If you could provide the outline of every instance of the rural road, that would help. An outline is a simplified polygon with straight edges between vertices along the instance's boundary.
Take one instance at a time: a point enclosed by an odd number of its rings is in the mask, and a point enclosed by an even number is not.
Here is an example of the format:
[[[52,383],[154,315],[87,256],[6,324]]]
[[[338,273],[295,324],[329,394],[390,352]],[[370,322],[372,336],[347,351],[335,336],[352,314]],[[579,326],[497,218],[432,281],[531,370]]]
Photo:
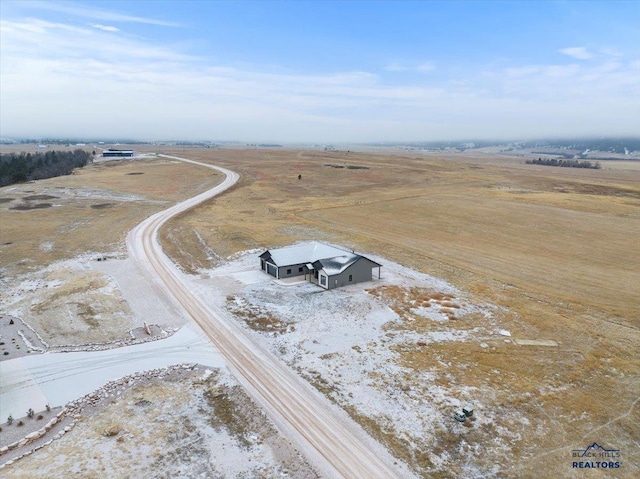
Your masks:
[[[225,175],[225,181],[209,190],[150,217],[131,230],[127,238],[127,244],[131,257],[152,274],[203,330],[226,359],[232,373],[287,438],[297,446],[325,477],[351,479],[409,477],[413,476],[406,467],[397,463],[387,450],[369,436],[343,411],[333,405],[322,395],[294,373],[276,357],[252,340],[245,331],[223,312],[215,310],[190,290],[188,279],[163,252],[158,241],[158,231],[162,225],[172,218],[221,193],[236,183],[239,178],[237,173],[223,168],[178,157],[161,155],[166,158],[182,161],[217,170]]]

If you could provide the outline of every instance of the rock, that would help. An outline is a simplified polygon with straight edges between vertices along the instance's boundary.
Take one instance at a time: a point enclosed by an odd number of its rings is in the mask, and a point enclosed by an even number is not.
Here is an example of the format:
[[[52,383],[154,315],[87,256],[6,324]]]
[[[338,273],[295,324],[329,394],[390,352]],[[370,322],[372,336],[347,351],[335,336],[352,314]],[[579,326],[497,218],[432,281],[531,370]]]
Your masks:
[[[103,433],[104,436],[108,437],[112,437],[117,435],[120,433],[121,429],[118,425],[113,425],[106,429]]]

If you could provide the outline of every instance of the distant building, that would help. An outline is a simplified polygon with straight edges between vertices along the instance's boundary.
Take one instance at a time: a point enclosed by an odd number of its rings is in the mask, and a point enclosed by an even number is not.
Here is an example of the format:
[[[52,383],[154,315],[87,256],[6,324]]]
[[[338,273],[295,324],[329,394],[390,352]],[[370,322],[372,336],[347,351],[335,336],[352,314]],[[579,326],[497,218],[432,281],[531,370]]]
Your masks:
[[[261,270],[278,279],[300,276],[308,277],[309,281],[326,289],[331,289],[350,284],[371,281],[373,277],[373,269],[378,268],[378,280],[380,276],[381,265],[363,256],[321,243],[313,242],[305,244],[268,250],[260,255],[260,264]]]
[[[111,149],[105,150],[101,153],[103,157],[132,157],[133,155],[133,150],[123,150],[113,149],[109,148]]]

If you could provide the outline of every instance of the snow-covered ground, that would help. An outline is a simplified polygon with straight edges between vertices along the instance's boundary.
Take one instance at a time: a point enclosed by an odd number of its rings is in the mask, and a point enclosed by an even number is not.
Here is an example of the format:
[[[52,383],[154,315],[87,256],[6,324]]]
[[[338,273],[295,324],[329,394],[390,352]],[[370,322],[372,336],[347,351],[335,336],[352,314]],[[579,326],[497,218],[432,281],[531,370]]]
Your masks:
[[[317,479],[318,475],[291,443],[281,436],[225,369],[210,369],[197,366],[193,368],[181,368],[160,372],[160,376],[129,378],[98,398],[92,397],[77,415],[74,428],[47,446],[2,469],[2,477],[26,479],[37,477],[81,477],[234,478],[272,478]]]
[[[130,258],[120,259],[116,252],[108,253],[87,253],[77,257],[55,262],[40,270],[7,282],[0,297],[0,308],[6,313],[20,318],[31,326],[52,346],[88,344],[128,339],[132,329],[143,327],[144,323],[160,325],[165,328],[177,328],[190,321],[184,310],[166,296],[157,283]],[[110,259],[104,261],[95,261],[102,257]]]
[[[259,270],[258,251],[249,251],[198,277],[192,277],[193,289],[208,302],[227,309],[264,345],[335,402],[353,415],[373,419],[384,432],[392,433],[407,449],[426,450],[430,461],[436,468],[451,459],[446,451],[430,451],[434,432],[464,427],[452,420],[452,412],[468,402],[481,412],[486,393],[474,387],[445,387],[436,381],[439,371],[446,371],[451,365],[438,365],[438,369],[422,368],[414,369],[402,364],[399,351],[427,347],[433,343],[472,342],[483,348],[487,337],[503,340],[507,332],[499,328],[495,315],[497,307],[487,304],[479,304],[463,292],[437,278],[410,270],[381,257],[366,255],[383,265],[381,279],[328,291],[308,283],[287,285],[277,282]],[[404,310],[384,295],[385,289],[406,294]],[[430,304],[410,298],[417,291],[431,292],[437,298],[443,296],[448,301],[431,299]],[[488,409],[478,416],[474,424],[478,428],[493,421],[493,415]],[[501,438],[496,437],[496,450],[501,449]],[[504,431],[504,439],[508,439],[509,432]]]
[[[21,417],[30,408],[36,411],[44,410],[46,404],[57,407],[90,393],[108,382],[136,372],[167,367],[174,364],[187,363],[195,363],[217,368],[225,366],[223,358],[198,327],[185,326],[168,338],[147,343],[101,351],[37,354],[2,362],[0,380],[0,409],[3,415]]]

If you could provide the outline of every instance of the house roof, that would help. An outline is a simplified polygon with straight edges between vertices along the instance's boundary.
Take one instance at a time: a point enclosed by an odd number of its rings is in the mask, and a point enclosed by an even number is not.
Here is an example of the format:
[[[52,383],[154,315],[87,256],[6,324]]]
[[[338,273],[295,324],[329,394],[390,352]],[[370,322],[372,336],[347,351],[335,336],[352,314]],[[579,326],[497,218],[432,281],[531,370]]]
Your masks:
[[[263,259],[269,259],[278,266],[284,266],[298,264],[312,263],[320,259],[333,258],[346,255],[357,256],[335,247],[316,242],[301,244],[282,248],[271,249],[259,256]]]
[[[358,261],[361,260],[367,261],[374,266],[381,266],[380,264],[365,257],[360,255],[349,253],[347,253],[337,257],[321,259],[313,263],[314,268],[317,270],[323,269],[329,276],[337,275],[343,272]]]
[[[314,268],[318,270],[322,269],[330,276],[342,273],[345,270],[350,266],[363,257],[355,254],[344,254],[344,255],[328,258],[321,259],[315,262],[314,263]]]

